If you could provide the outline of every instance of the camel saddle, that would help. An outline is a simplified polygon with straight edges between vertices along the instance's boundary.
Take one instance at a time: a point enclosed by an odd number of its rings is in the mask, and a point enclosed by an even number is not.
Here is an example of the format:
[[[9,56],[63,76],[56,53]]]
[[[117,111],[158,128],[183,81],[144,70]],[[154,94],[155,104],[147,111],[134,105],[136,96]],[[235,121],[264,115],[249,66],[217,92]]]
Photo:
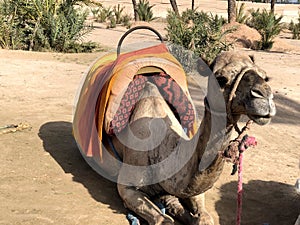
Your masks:
[[[197,128],[195,110],[193,103],[188,90],[186,75],[181,65],[176,59],[168,50],[165,44],[162,43],[158,45],[130,52],[120,54],[110,53],[98,59],[89,70],[82,85],[80,93],[78,97],[73,120],[73,133],[80,150],[88,157],[102,159],[102,136],[103,132],[109,135],[115,135],[122,131],[128,124],[130,116],[141,94],[146,83],[149,82],[156,86],[163,97],[180,119],[181,126],[188,139],[192,138],[195,133]]]

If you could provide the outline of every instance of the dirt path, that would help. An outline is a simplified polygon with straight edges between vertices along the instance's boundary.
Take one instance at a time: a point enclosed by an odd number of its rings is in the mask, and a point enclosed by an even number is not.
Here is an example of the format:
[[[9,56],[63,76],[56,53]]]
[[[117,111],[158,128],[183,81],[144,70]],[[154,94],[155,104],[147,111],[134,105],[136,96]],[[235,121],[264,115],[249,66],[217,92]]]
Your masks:
[[[1,151],[0,164],[0,224],[35,224],[59,224],[68,225],[81,224],[92,225],[96,224],[107,225],[129,224],[125,217],[126,212],[117,193],[115,185],[95,173],[83,160],[72,136],[71,126],[73,101],[79,84],[84,73],[92,62],[103,53],[80,54],[36,53],[30,52],[0,50],[0,127],[9,124],[29,123],[32,128],[13,133],[0,134],[0,147]],[[289,53],[275,52],[248,52],[255,55],[258,64],[267,71],[271,79],[270,84],[273,88],[278,112],[271,124],[264,127],[253,126],[252,132],[258,140],[258,146],[245,153],[245,187],[243,225],[263,224],[278,225],[292,225],[300,211],[300,196],[292,189],[299,174],[300,144],[299,128],[300,124],[300,52]],[[217,224],[232,225],[235,218],[236,176],[230,176],[231,166],[227,165],[220,179],[207,195],[207,205]],[[114,31],[103,29],[94,31],[98,34],[110,36],[111,44],[115,44],[123,30]],[[94,33],[93,39],[99,37]]]

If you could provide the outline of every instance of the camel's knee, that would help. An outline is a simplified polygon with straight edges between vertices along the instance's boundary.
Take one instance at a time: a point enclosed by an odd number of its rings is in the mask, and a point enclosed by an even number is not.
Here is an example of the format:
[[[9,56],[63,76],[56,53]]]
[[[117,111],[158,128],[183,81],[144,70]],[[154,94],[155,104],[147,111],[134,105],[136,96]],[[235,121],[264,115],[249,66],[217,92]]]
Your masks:
[[[119,194],[122,199],[125,203],[129,201],[130,203],[130,199],[132,199],[136,198],[136,191],[132,188],[134,187],[129,187],[124,185],[118,184],[117,187]]]
[[[122,199],[124,203],[125,207],[135,212],[137,211],[135,210],[141,210],[142,208],[143,203],[149,201],[148,199],[149,199],[147,195],[146,194],[141,192],[134,187],[118,184],[118,186],[117,186],[119,194]]]
[[[182,200],[186,207],[194,214],[199,214],[204,211],[206,211],[205,206],[205,198],[204,193],[202,194],[188,198]]]

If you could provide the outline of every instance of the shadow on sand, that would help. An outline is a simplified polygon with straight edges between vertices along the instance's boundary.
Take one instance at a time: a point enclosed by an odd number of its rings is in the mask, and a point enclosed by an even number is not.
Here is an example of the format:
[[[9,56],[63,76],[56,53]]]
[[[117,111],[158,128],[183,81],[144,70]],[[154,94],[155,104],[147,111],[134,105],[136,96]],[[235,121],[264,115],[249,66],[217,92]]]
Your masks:
[[[65,173],[69,173],[73,175],[73,180],[82,184],[88,190],[90,194],[95,200],[108,205],[111,209],[117,213],[124,213],[125,215],[126,211],[119,196],[117,191],[116,184],[111,182],[99,175],[86,163],[77,147],[77,146],[72,134],[72,124],[69,122],[58,121],[56,122],[50,122],[43,124],[40,128],[38,136],[42,139],[45,151],[49,152],[50,154],[61,167]]]
[[[275,102],[277,111],[275,116],[272,120],[273,123],[283,123],[288,124],[299,125],[300,123],[300,113],[299,115],[300,107],[300,103],[284,95],[280,94],[275,94],[274,100]]]
[[[65,173],[69,173],[73,175],[73,180],[82,184],[88,190],[90,194],[95,200],[108,205],[114,212],[123,214],[127,213],[117,192],[116,184],[104,178],[91,169],[81,155],[72,134],[72,125],[70,122],[58,121],[45,123],[41,126],[39,132],[39,136],[43,142],[44,149],[50,154],[61,167]],[[243,206],[242,225],[261,225],[265,224],[274,225],[293,225],[300,212],[300,195],[297,194],[293,186],[272,181],[251,180],[248,184],[244,184]],[[220,188],[221,198],[215,205],[218,214],[220,218],[219,225],[231,225],[235,224],[236,210],[236,194],[237,182],[231,182],[224,185]]]
[[[300,195],[298,194],[293,186],[272,181],[251,180],[248,184],[244,184],[242,223],[244,225],[261,225],[265,224],[272,225],[293,225],[295,222],[300,212]],[[231,182],[222,186],[220,190],[221,194],[221,199],[216,204],[216,209],[220,218],[219,225],[231,225],[236,224],[236,196],[237,182]]]

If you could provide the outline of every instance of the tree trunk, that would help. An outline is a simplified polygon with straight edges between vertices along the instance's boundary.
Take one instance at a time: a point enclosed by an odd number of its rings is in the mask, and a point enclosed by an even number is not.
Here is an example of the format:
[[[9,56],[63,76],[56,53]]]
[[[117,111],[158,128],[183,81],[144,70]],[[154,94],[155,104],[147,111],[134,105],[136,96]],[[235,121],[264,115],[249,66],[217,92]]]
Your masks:
[[[132,0],[133,7],[134,11],[134,17],[135,21],[138,21],[139,19],[137,8],[137,5],[136,0]]]
[[[176,1],[177,0],[170,0],[170,1],[172,8],[176,15],[179,15],[179,12],[178,7]]]
[[[237,21],[236,20],[236,0],[228,0],[228,21],[229,23]]]
[[[271,12],[274,13],[275,11],[275,0],[271,0]]]
[[[192,0],[192,10],[194,10],[194,6],[195,2],[196,1]]]

